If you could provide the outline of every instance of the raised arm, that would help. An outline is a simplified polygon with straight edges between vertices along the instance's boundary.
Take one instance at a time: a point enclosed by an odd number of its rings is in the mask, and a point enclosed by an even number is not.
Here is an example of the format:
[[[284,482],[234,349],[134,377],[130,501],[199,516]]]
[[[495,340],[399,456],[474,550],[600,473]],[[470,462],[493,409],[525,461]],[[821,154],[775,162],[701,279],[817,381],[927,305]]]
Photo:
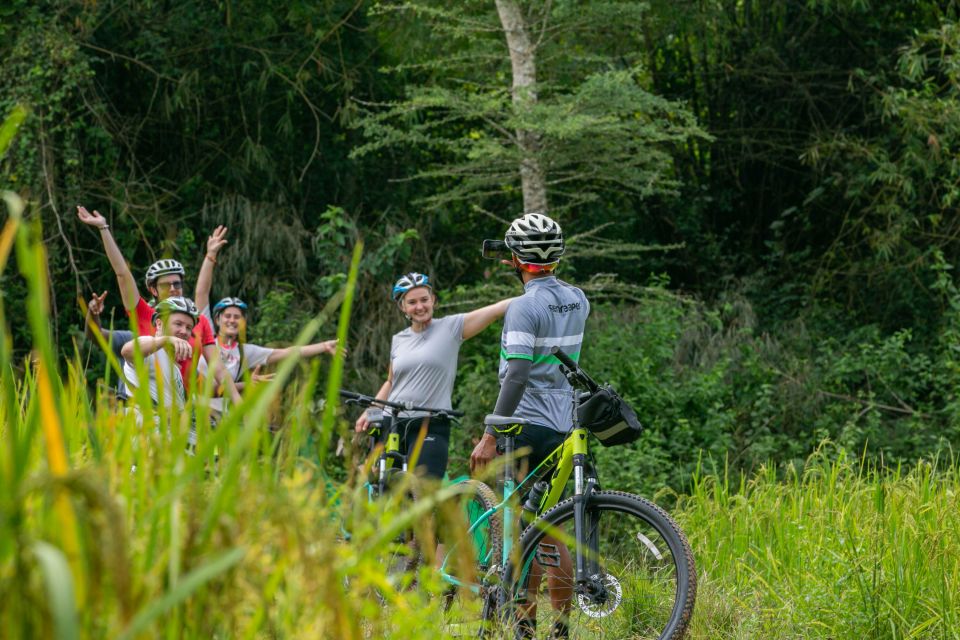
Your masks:
[[[83,223],[98,229],[102,240],[105,252],[117,278],[119,288],[124,307],[131,312],[137,305],[141,297],[137,287],[136,282],[111,233],[106,219],[96,210],[91,214],[84,206],[77,206],[79,220]]]
[[[208,238],[205,256],[197,279],[195,295],[195,302],[198,309],[202,310],[210,306],[209,295],[212,287],[213,273],[219,251],[228,242],[226,238],[227,230],[225,226],[219,225]]]
[[[477,309],[466,314],[463,327],[462,338],[465,340],[472,338],[496,320],[503,317],[510,303],[514,298],[507,298],[496,303]]]
[[[271,354],[267,357],[266,364],[273,364],[291,356],[301,358],[311,358],[324,353],[335,354],[338,341],[335,339],[304,346],[303,348],[292,347],[274,349]]]

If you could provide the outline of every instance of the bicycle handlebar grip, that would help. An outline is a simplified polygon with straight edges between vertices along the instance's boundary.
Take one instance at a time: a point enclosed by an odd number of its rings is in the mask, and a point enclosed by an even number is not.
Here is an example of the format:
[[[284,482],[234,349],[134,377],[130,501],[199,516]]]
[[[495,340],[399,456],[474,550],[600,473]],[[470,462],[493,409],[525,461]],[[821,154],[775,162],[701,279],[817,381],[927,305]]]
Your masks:
[[[365,397],[361,394],[343,389],[339,390],[339,395],[344,398],[351,399],[359,400]]]
[[[579,367],[576,362],[571,359],[568,355],[557,346],[553,346],[551,349],[551,354],[558,358],[560,361],[572,371],[577,371]]]

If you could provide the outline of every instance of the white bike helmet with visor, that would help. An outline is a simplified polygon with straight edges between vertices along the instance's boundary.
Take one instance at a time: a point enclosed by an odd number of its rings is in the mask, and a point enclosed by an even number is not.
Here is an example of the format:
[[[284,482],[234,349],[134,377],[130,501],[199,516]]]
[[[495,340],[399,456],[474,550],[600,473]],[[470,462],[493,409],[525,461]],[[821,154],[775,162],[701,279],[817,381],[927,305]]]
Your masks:
[[[181,263],[172,259],[162,259],[153,263],[147,270],[145,280],[147,287],[152,287],[161,276],[175,274],[185,278],[185,270]]]
[[[527,213],[512,222],[505,235],[505,244],[521,263],[540,266],[552,265],[557,263],[564,252],[565,247],[562,231],[560,225],[548,216],[540,213]]]

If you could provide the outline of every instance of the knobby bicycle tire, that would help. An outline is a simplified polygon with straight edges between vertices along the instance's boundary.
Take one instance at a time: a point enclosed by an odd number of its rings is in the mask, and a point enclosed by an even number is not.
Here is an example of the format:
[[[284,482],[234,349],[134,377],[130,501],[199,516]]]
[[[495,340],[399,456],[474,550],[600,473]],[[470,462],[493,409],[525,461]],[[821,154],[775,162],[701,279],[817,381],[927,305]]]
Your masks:
[[[444,528],[448,538],[452,537],[458,540],[456,548],[447,549],[450,554],[448,572],[462,581],[474,585],[481,585],[478,594],[466,586],[451,586],[444,595],[445,630],[453,637],[484,637],[488,630],[493,609],[490,605],[491,575],[499,577],[499,565],[502,548],[502,514],[498,511],[493,513],[468,534],[469,527],[474,526],[481,515],[493,509],[498,503],[497,497],[490,487],[476,480],[466,480],[459,484],[465,491],[454,500],[455,504],[443,512]]]
[[[549,634],[560,618],[551,603],[551,594],[568,608],[567,621],[571,638],[596,637],[678,640],[684,636],[692,614],[696,593],[696,574],[692,552],[684,534],[668,514],[647,499],[614,490],[592,493],[587,511],[587,535],[597,539],[593,578],[600,587],[598,596],[571,593],[574,589],[572,576],[559,567],[563,547],[568,547],[571,562],[575,563],[574,538],[574,499],[570,498],[556,505],[525,529],[519,541],[519,560],[504,567],[504,584],[509,591],[505,611],[499,617],[506,624],[515,624],[521,617],[535,618],[538,635]],[[544,576],[536,590],[537,575],[545,565],[550,576]],[[548,532],[555,544],[543,541]]]

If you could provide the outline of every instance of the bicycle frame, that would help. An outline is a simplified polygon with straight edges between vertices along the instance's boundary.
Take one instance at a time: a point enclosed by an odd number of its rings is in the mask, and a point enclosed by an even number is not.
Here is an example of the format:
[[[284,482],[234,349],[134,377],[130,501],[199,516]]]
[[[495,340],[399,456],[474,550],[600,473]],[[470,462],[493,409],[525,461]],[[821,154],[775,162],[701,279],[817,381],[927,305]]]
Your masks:
[[[386,482],[387,470],[398,464],[401,470],[406,471],[408,466],[406,456],[400,452],[399,444],[400,440],[396,422],[386,416],[382,416],[380,421],[371,420],[371,425],[375,424],[379,426],[370,429],[370,436],[375,439],[370,453],[377,453],[375,467],[377,476],[376,483],[367,481],[368,495],[371,499],[376,495],[382,495],[386,488]],[[388,421],[389,426],[385,442],[379,442],[380,433],[383,428],[383,421]]]
[[[368,481],[368,497],[372,499],[376,496],[382,495],[386,489],[387,470],[398,464],[401,471],[407,471],[411,463],[415,464],[423,442],[418,443],[409,459],[400,449],[399,419],[391,416],[386,440],[382,443],[375,443],[372,452],[382,447],[378,454],[376,463],[377,481],[376,487]],[[410,403],[401,403],[388,401],[341,389],[339,394],[345,399],[347,404],[356,404],[361,406],[382,408],[387,407],[403,411],[422,411],[427,413],[426,419],[433,416],[446,416],[454,421],[464,413],[450,409],[439,409],[417,406]],[[421,430],[425,427],[422,423]]]
[[[597,485],[596,477],[586,477],[588,450],[588,430],[579,426],[578,416],[579,392],[573,391],[571,402],[573,429],[563,442],[520,482],[516,482],[513,460],[515,451],[515,437],[522,431],[523,425],[519,423],[503,425],[495,429],[505,440],[503,453],[507,461],[503,471],[503,500],[480,516],[468,529],[469,536],[500,510],[503,515],[503,545],[501,551],[500,568],[512,560],[515,523],[513,497],[521,488],[543,477],[552,469],[548,487],[541,499],[536,511],[536,518],[529,524],[534,527],[541,515],[560,502],[566,485],[572,474],[574,481],[574,489],[576,549],[575,574],[576,585],[590,589],[595,567],[590,566],[586,546],[596,549],[596,540],[587,540],[586,509],[591,493]],[[595,391],[599,388],[595,381],[559,348],[554,346],[552,353],[565,368],[564,372],[574,389],[583,388]],[[457,586],[468,586],[476,593],[481,585],[467,585],[446,571],[447,561],[452,556],[448,553],[439,569],[443,579]],[[529,576],[531,558],[520,573],[524,580]]]
[[[387,473],[389,469],[397,468],[406,473],[411,466],[416,466],[422,445],[422,438],[425,433],[425,422],[430,416],[424,417],[419,427],[420,435],[409,458],[400,448],[401,436],[399,428],[400,419],[384,416],[384,420],[389,423],[386,439],[382,442],[375,443],[371,451],[375,453],[379,449],[376,462],[377,480],[376,486],[369,482],[371,498],[375,490],[377,495],[382,495],[387,489]],[[408,431],[404,436],[409,438],[409,431],[413,430],[408,424]]]
[[[503,500],[479,516],[467,531],[468,537],[498,512],[502,512],[503,522],[503,545],[500,550],[499,567],[510,561],[513,552],[515,515],[513,497],[524,488],[550,474],[549,487],[543,496],[537,510],[537,517],[560,502],[568,480],[573,476],[575,495],[583,495],[589,483],[585,471],[588,450],[586,429],[578,427],[534,469],[517,483],[515,476],[515,471],[511,462],[515,453],[515,436],[522,430],[522,425],[516,423],[499,432],[504,436],[504,456],[507,460],[503,472]],[[479,591],[481,585],[465,583],[445,570],[453,552],[452,548],[446,555],[439,569],[442,579],[459,587],[468,587],[475,592]]]

